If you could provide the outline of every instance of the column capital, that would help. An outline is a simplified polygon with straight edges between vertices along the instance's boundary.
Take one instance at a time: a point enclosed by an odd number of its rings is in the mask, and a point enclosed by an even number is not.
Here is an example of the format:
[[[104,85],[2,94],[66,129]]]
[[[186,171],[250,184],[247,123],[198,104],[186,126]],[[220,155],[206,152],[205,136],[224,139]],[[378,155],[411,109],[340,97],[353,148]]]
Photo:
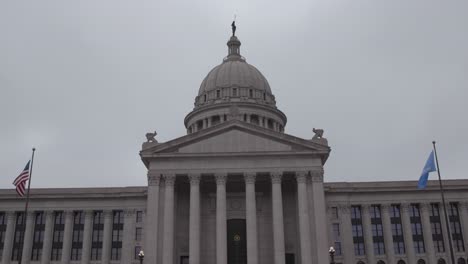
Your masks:
[[[135,208],[126,208],[128,209],[124,209],[124,213],[125,217],[131,217],[135,214],[136,210]]]
[[[429,212],[430,208],[430,204],[426,203],[420,203],[419,205],[421,212]]]
[[[272,184],[281,184],[282,178],[282,173],[280,172],[271,172],[270,175]]]
[[[84,215],[85,213],[85,218],[93,218],[94,212],[94,210],[83,210]]]
[[[460,201],[459,204],[460,206],[460,210],[468,210],[468,201]]]
[[[227,174],[225,173],[218,173],[214,175],[215,179],[217,185],[225,185],[226,183],[227,178]]]
[[[165,183],[165,187],[173,187],[175,183],[176,177],[176,175],[174,174],[165,174],[163,175]]]
[[[409,212],[410,208],[410,204],[408,203],[402,203],[400,206],[402,212],[407,213]]]
[[[14,211],[7,211],[6,213],[5,211],[7,218],[7,219],[11,219],[15,220],[16,214],[16,212]]]
[[[112,218],[113,214],[113,211],[111,210],[103,210],[104,219],[105,218]]]
[[[307,178],[308,174],[307,171],[296,171],[295,175],[297,183],[299,184],[301,183],[305,183],[307,182]]]
[[[370,210],[371,205],[369,204],[361,204],[362,211],[368,213]]]
[[[311,176],[312,180],[312,182],[323,182],[324,171],[323,168],[319,168],[321,169],[317,169],[310,171]]]
[[[148,171],[148,177],[147,175],[148,185],[151,186],[159,186],[160,184],[160,178],[161,180],[160,174],[155,173],[150,171]]]
[[[48,218],[54,219],[53,218],[55,214],[55,211],[45,211],[46,220]]]
[[[385,212],[383,211],[389,212],[389,211],[391,208],[391,204],[387,203],[382,204],[380,205],[381,207],[381,212]]]
[[[255,184],[256,178],[256,173],[250,172],[246,172],[248,173],[244,173],[244,179],[246,184]]]
[[[201,179],[201,175],[199,174],[189,174],[188,176],[190,183],[191,186],[198,186],[200,183]]]
[[[350,213],[350,207],[351,206],[347,205],[341,204],[343,205],[338,205],[339,210],[341,214],[344,214],[349,215]]]

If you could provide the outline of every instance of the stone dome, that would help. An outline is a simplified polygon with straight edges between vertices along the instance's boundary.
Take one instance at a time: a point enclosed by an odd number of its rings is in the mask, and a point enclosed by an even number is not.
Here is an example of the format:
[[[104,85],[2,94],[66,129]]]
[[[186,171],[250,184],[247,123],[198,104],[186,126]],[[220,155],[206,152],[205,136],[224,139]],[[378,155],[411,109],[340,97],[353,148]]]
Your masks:
[[[198,95],[201,95],[210,91],[219,89],[232,87],[243,88],[249,88],[264,91],[270,94],[272,93],[267,80],[258,69],[242,60],[226,60],[221,64],[212,69],[204,79],[200,87]]]
[[[186,117],[184,121],[188,133],[194,133],[233,119],[239,120],[278,132],[282,133],[286,124],[286,116],[276,106],[275,96],[272,93],[268,82],[259,70],[246,62],[245,58],[240,55],[240,49],[241,43],[235,35],[232,35],[227,43],[228,49],[228,56],[224,58],[222,63],[211,70],[201,83],[198,94],[195,99],[194,108]]]

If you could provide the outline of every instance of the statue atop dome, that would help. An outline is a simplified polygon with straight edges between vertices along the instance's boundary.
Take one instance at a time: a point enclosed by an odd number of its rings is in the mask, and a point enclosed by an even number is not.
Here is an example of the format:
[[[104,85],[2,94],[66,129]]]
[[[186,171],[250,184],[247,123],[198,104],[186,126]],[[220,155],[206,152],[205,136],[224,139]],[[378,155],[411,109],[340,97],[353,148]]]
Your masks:
[[[235,36],[236,27],[235,22],[235,20],[234,20],[231,25],[232,29],[232,35]]]

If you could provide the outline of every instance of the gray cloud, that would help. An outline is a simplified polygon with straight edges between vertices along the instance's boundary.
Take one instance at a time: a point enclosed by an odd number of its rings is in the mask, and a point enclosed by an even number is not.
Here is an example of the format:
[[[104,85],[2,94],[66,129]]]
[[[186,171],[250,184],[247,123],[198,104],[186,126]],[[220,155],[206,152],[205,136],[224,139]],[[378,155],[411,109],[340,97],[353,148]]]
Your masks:
[[[158,130],[158,140],[165,141],[184,135],[183,117],[191,110],[201,81],[211,68],[219,64],[228,51],[225,45],[230,33],[229,26],[234,13],[238,14],[238,36],[242,42],[241,53],[268,78],[279,107],[289,117],[285,132],[310,139],[313,127],[323,127],[333,150],[326,166],[326,181],[416,180],[431,148],[432,139],[438,140],[441,170],[445,178],[464,178],[468,149],[463,139],[468,132],[467,104],[468,94],[468,35],[466,30],[468,1],[298,1],[286,4],[279,1],[168,1],[69,1],[56,1],[5,1],[0,4],[0,145],[0,188],[12,188],[11,183],[29,158],[31,146],[37,147],[32,187],[122,186],[146,184],[145,169],[137,154],[147,131]]]

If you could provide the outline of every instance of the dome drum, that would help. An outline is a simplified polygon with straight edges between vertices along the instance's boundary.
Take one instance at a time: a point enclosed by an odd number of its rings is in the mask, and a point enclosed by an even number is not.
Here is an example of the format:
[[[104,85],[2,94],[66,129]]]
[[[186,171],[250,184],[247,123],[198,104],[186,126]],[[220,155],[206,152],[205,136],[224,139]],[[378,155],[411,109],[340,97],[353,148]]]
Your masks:
[[[195,108],[201,107],[205,105],[209,105],[213,104],[229,102],[248,102],[269,105],[274,107],[276,103],[274,95],[271,94],[259,89],[252,88],[228,87],[226,88],[220,88],[202,94],[196,97],[195,102]]]

